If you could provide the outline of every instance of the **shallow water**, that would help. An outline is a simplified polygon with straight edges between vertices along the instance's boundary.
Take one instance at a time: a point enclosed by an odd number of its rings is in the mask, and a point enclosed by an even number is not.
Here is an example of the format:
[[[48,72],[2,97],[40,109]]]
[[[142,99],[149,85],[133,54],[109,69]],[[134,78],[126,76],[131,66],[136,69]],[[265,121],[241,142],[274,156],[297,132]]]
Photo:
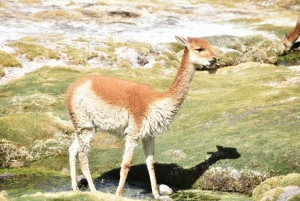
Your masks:
[[[38,192],[47,193],[52,192],[50,193],[65,191],[71,191],[70,178],[68,177],[61,177],[49,176],[34,174],[19,175],[12,179],[4,180],[0,181],[0,190],[4,190],[8,193],[9,197],[19,197],[26,194],[33,194]],[[127,180],[124,189],[122,196],[133,199],[154,200],[152,195],[150,183],[146,182],[140,182]],[[196,192],[194,191],[184,191],[174,188],[173,187],[174,193],[170,197],[175,201],[187,200],[208,201],[212,200],[216,201],[221,199],[216,195]],[[106,193],[115,193],[118,185],[118,178],[106,176],[94,180],[95,186],[97,190]],[[89,191],[89,187],[84,187],[80,190],[85,191]]]
[[[44,193],[55,193],[68,191],[72,191],[70,177],[68,176],[55,175],[51,173],[29,173],[16,176],[11,179],[0,179],[0,191],[5,190],[10,198],[14,199],[26,194],[29,195],[39,192]],[[170,186],[173,190],[174,193],[169,196],[175,201],[180,201],[184,200],[191,201],[217,201],[221,200],[225,201],[252,201],[250,196],[234,193],[229,193],[218,191],[206,191],[194,189],[187,189],[185,190]],[[151,201],[154,200],[151,190],[151,186],[149,181],[134,181],[127,178],[122,196],[127,198]],[[103,175],[93,180],[97,190],[101,192],[115,194],[118,185],[119,179],[118,177],[107,175]],[[89,191],[89,187],[83,187],[81,191]]]
[[[33,194],[37,192],[47,193],[52,192],[71,191],[71,185],[70,178],[68,177],[47,176],[38,174],[23,174],[10,179],[0,181],[0,190],[5,190],[10,197],[19,197],[25,194]],[[139,182],[127,181],[124,189],[123,196],[128,197],[135,199],[140,199],[151,200],[152,198],[151,188],[150,184]],[[118,179],[111,177],[103,177],[100,179],[95,179],[94,181],[96,189],[102,192],[115,194],[118,184]],[[89,191],[89,187],[85,187],[81,189],[84,191]]]

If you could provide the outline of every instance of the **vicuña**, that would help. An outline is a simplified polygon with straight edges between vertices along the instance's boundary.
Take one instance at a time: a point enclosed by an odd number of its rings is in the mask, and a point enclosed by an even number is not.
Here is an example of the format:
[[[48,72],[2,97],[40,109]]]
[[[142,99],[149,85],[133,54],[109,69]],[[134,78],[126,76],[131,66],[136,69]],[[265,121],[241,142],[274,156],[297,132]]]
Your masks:
[[[300,34],[300,17],[299,17],[295,27],[294,26],[294,30],[287,35],[283,42],[285,46],[286,50],[288,50],[288,51],[292,49],[293,45],[298,38],[299,38]]]
[[[177,41],[184,45],[184,51],[181,63],[175,78],[169,89],[166,92],[162,93],[156,91],[148,85],[137,83],[111,77],[107,77],[98,75],[93,75],[81,78],[70,85],[66,95],[66,104],[73,124],[75,128],[76,136],[69,149],[69,157],[72,187],[74,191],[78,189],[76,178],[76,157],[78,153],[82,172],[86,178],[91,191],[96,191],[90,174],[88,158],[88,153],[90,149],[90,143],[94,135],[97,128],[117,136],[125,138],[125,148],[121,165],[120,178],[116,194],[121,196],[132,161],[134,152],[140,138],[142,142],[146,158],[146,163],[149,173],[153,196],[157,199],[161,198],[158,189],[154,169],[154,150],[155,136],[163,131],[167,131],[176,114],[187,95],[195,70],[193,63],[204,66],[208,66],[215,62],[215,56],[208,42],[201,38],[185,38],[176,36]]]

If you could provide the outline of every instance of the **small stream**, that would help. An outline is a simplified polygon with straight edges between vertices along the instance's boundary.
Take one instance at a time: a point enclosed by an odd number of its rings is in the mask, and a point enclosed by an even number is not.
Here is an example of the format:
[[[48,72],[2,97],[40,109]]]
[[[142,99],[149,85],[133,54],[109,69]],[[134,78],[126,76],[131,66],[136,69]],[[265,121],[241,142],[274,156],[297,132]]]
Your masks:
[[[39,192],[46,193],[50,193],[66,191],[72,191],[70,177],[66,176],[67,177],[48,176],[37,174],[25,174],[23,175],[15,176],[14,178],[2,180],[0,182],[0,190],[6,191],[10,197],[19,197],[25,194],[33,194]],[[152,200],[153,198],[151,190],[150,182],[139,182],[127,180],[126,182],[122,196],[134,199]],[[94,180],[95,185],[96,189],[102,192],[114,194],[116,191],[118,184],[118,178],[111,177],[109,176],[105,176]],[[85,191],[89,191],[89,187],[84,187],[80,190]]]
[[[39,174],[26,174],[15,176],[14,178],[2,180],[0,183],[0,190],[5,190],[10,197],[19,197],[25,194],[33,194],[39,192],[46,193],[55,192],[70,191],[72,190],[71,185],[70,177],[47,176]],[[143,199],[150,200],[152,197],[151,186],[145,183],[139,182],[134,182],[128,181],[125,186],[123,196],[128,197],[135,199]],[[96,189],[102,192],[115,194],[118,184],[118,179],[111,177],[104,177],[94,180]],[[85,191],[89,191],[89,187],[83,187],[82,190]]]
[[[39,192],[46,193],[50,193],[66,191],[71,191],[71,184],[69,176],[63,177],[59,176],[47,176],[40,174],[26,174],[22,175],[16,176],[10,179],[0,180],[0,191],[4,190],[7,192],[10,198],[19,197],[26,194],[28,195],[33,194]],[[133,199],[148,200],[146,201],[154,200],[152,194],[151,190],[151,186],[149,182],[144,182],[127,180],[124,189],[122,196]],[[216,201],[221,200],[218,194],[223,194],[220,192],[212,193],[184,190],[177,189],[172,187],[174,193],[170,197],[175,201],[189,200],[198,201],[207,201],[211,200]],[[101,192],[115,194],[118,184],[118,178],[107,176],[103,176],[105,177],[98,178],[94,180],[95,186],[97,190]],[[83,187],[81,191],[89,191],[89,187]]]

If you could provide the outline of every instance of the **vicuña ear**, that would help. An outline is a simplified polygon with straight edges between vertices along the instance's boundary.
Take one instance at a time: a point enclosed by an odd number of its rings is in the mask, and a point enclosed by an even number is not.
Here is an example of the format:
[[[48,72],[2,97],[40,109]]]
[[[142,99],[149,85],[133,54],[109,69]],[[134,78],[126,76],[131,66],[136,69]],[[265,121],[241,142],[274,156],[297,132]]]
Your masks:
[[[176,40],[180,43],[186,47],[188,47],[188,41],[184,38],[179,36],[175,36]]]

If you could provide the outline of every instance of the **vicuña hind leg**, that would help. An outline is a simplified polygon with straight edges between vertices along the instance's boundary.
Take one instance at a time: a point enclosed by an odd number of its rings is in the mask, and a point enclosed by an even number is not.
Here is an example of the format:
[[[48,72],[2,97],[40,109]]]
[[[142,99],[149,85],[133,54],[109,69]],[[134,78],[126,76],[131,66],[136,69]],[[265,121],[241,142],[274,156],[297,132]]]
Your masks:
[[[77,135],[76,135],[75,139],[71,145],[69,149],[69,155],[70,171],[72,187],[73,190],[78,190],[78,187],[76,177],[76,158],[79,151],[79,145]]]
[[[127,135],[125,139],[125,148],[123,156],[123,158],[121,166],[120,177],[119,184],[116,193],[116,195],[121,196],[125,183],[128,173],[130,169],[131,164],[135,148],[136,148],[137,144],[137,138],[128,134]]]
[[[160,197],[158,189],[157,184],[154,167],[154,154],[155,138],[153,137],[149,137],[147,138],[142,140],[145,154],[146,158],[146,163],[149,174],[152,190],[153,196],[154,194],[155,199],[157,199]]]
[[[81,167],[82,172],[87,180],[88,182],[89,187],[91,191],[96,191],[90,172],[89,167],[88,156],[90,148],[90,144],[91,140],[93,137],[94,133],[92,128],[90,129],[82,129],[79,135],[78,134],[79,150],[79,159]]]

